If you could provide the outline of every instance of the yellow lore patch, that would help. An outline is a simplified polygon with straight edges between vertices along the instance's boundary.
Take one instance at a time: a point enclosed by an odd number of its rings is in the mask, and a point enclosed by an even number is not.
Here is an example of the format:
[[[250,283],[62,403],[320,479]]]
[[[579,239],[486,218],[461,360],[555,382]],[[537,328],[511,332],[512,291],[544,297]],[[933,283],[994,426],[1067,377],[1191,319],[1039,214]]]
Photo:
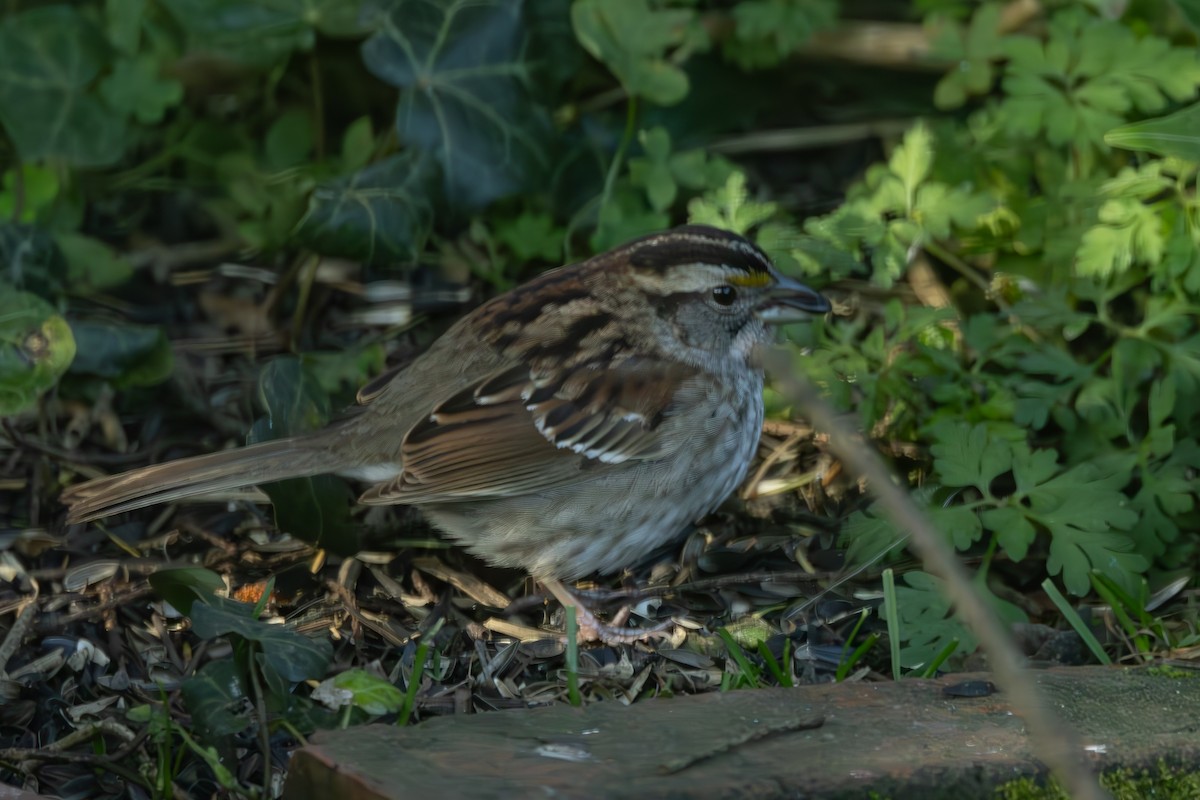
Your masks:
[[[763,272],[754,272],[733,275],[728,277],[728,282],[737,286],[756,288],[764,287],[772,283],[773,279],[770,274]]]

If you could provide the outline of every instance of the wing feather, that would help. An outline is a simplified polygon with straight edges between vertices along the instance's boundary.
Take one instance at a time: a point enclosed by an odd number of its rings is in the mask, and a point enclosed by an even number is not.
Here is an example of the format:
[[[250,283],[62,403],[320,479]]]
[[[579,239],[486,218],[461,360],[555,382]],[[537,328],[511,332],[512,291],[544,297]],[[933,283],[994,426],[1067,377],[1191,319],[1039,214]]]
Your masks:
[[[694,367],[647,359],[629,359],[608,369],[588,365],[558,374],[535,373],[522,366],[498,371],[444,401],[407,433],[401,448],[402,475],[367,490],[361,503],[433,503],[517,496],[573,482],[585,474],[633,459],[661,458],[672,445],[657,433],[662,418],[672,413],[680,387],[697,375]]]

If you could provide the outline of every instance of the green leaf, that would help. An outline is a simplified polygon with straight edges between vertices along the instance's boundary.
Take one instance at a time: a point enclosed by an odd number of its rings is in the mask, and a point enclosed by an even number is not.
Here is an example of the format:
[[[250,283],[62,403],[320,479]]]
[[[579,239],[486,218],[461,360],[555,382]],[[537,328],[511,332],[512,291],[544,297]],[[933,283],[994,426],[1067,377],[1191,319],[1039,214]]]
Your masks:
[[[433,199],[436,194],[437,168],[430,158],[418,151],[408,150],[365,168],[348,177],[318,187],[311,195],[307,211],[294,232],[299,241],[323,254],[362,259],[373,264],[415,261],[429,235],[433,218]]]
[[[934,91],[934,104],[943,109],[955,108],[964,104],[968,96],[983,94],[990,90],[994,79],[993,62],[1003,57],[1004,53],[999,28],[1002,6],[998,3],[986,3],[977,10],[967,28],[952,28],[934,41],[931,55],[953,63],[951,69],[939,82]]]
[[[345,693],[346,704],[352,704],[373,716],[398,712],[405,702],[405,693],[389,682],[362,669],[351,669],[343,672],[326,682],[339,693]]]
[[[245,731],[254,721],[253,707],[240,674],[233,660],[223,659],[208,662],[180,686],[182,698],[189,713],[194,731],[201,742],[214,746],[225,745],[227,737]]]
[[[1147,151],[1161,156],[1176,157],[1195,162],[1200,162],[1200,103],[1196,103],[1174,113],[1161,117],[1127,124],[1108,131],[1104,136],[1104,142],[1110,146],[1139,151]]]
[[[1098,213],[1099,224],[1086,231],[1080,243],[1076,258],[1076,271],[1083,276],[1105,279],[1124,273],[1135,263],[1153,265],[1162,260],[1166,242],[1161,220],[1152,208],[1134,198],[1116,198],[1105,202]]]
[[[846,548],[845,558],[847,565],[857,566],[874,563],[877,559],[886,563],[890,554],[894,554],[907,540],[907,534],[897,529],[885,516],[881,515],[876,507],[872,505],[869,509],[853,511],[843,522],[840,529],[839,540]]]
[[[49,208],[59,194],[60,187],[58,175],[54,170],[33,163],[25,163],[0,173],[0,219],[13,221],[18,201],[18,174],[19,174],[21,213],[14,221],[18,223],[29,223],[34,221],[43,210]]]
[[[55,296],[61,293],[64,281],[68,279],[67,263],[53,238],[42,229],[32,225],[8,224],[0,222],[0,281],[4,281],[8,286],[27,290],[43,296]]]
[[[178,80],[159,77],[160,63],[150,55],[119,60],[109,75],[101,81],[99,88],[101,94],[111,107],[133,116],[140,122],[147,125],[161,122],[167,110],[179,104],[183,98],[183,86]]]
[[[1182,16],[1194,32],[1200,32],[1200,0],[1173,0],[1172,4],[1177,8]]]
[[[777,204],[750,200],[746,188],[746,178],[743,172],[731,173],[724,185],[706,192],[700,197],[694,199],[688,203],[689,221],[693,223],[711,225],[743,234],[774,216],[777,210]]]
[[[191,619],[194,633],[201,638],[210,639],[226,635],[234,635],[260,644],[266,663],[288,682],[296,682],[323,677],[332,657],[332,646],[326,638],[315,639],[279,625],[271,624],[253,617],[253,606],[214,596],[208,603],[193,604]]]
[[[317,352],[306,352],[300,358],[306,374],[311,375],[317,382],[321,390],[331,396],[349,389],[353,393],[373,377],[384,371],[386,363],[386,349],[382,343],[364,343],[358,346],[337,351]]]
[[[272,500],[277,526],[304,540],[342,555],[352,555],[361,549],[358,530],[350,516],[352,496],[346,483],[331,474],[274,482],[261,487]],[[256,421],[247,440],[252,443],[313,431],[325,425],[330,415],[330,399],[319,381],[299,359],[286,357],[273,360],[262,371],[259,381],[260,399],[269,417]]]
[[[251,66],[264,67],[283,63],[292,52],[310,50],[315,43],[317,31],[332,36],[348,36],[362,32],[359,16],[360,4],[336,0],[275,0],[265,3],[248,0],[164,0],[164,5],[186,33],[190,50],[214,54]]]
[[[104,5],[107,39],[117,49],[128,56],[138,53],[147,0],[106,0]]]
[[[679,190],[670,166],[671,142],[668,132],[662,126],[649,130],[639,131],[639,140],[645,153],[645,157],[629,159],[630,180],[635,184],[644,188],[651,206],[657,212],[666,211],[674,202]]]
[[[1103,144],[1105,134],[1124,121],[1123,117],[1133,109],[1147,114],[1162,110],[1168,102],[1190,100],[1200,84],[1200,65],[1192,48],[1174,47],[1166,40],[1152,35],[1139,36],[1117,21],[1094,19],[1076,7],[1057,14],[1053,19],[1045,43],[1023,36],[1008,37],[1006,44],[1009,60],[1002,86],[1007,96],[996,109],[996,119],[1015,138],[1030,138],[1043,134],[1051,145]]]
[[[597,252],[605,250],[636,237],[661,230],[671,225],[671,218],[667,213],[654,211],[648,207],[641,192],[636,192],[627,185],[623,186],[619,183],[609,202],[601,209],[597,222],[597,227],[590,240],[591,248]]]
[[[342,167],[347,170],[358,170],[363,168],[367,165],[376,146],[376,139],[375,134],[370,116],[362,116],[348,125],[343,135],[341,152],[342,162]]]
[[[362,57],[370,73],[403,90],[396,114],[396,129],[401,141],[419,147],[435,157],[442,167],[445,195],[452,208],[465,211],[477,209],[497,199],[537,185],[549,167],[548,114],[532,100],[525,86],[527,68],[523,58],[524,29],[519,0],[398,0],[380,22],[380,30],[363,45]]]
[[[107,166],[120,160],[127,140],[124,116],[108,107],[89,90],[108,61],[110,50],[100,31],[71,6],[45,6],[10,16],[0,26],[0,122],[11,138],[21,159],[27,161],[55,157],[81,167]]]
[[[78,234],[61,233],[55,236],[55,241],[67,262],[68,281],[73,293],[83,295],[112,288],[128,281],[133,274],[133,268],[127,260],[118,255],[114,249],[96,239]]]
[[[897,608],[905,641],[901,651],[901,665],[908,669],[918,669],[927,665],[954,639],[959,640],[958,653],[971,654],[977,646],[975,637],[954,613],[941,580],[924,572],[915,571],[904,574],[904,586],[896,586]],[[994,596],[978,578],[976,588],[1005,623],[1027,622],[1027,617],[1019,608]]]
[[[0,282],[0,416],[14,415],[33,405],[41,393],[52,387],[66,371],[76,354],[76,343],[66,322],[50,304],[33,294],[17,291]]]
[[[552,215],[527,211],[522,213],[514,219],[498,223],[496,227],[496,237],[513,251],[514,256],[522,262],[537,260],[557,262],[561,259],[565,232],[555,224]]]
[[[71,329],[79,345],[79,354],[71,366],[71,373],[94,376],[110,380],[119,387],[148,386],[163,382],[170,376],[173,368],[173,352],[169,341],[161,327],[79,320],[72,322]]]
[[[1121,490],[1131,479],[1130,458],[1112,458],[1081,463],[1031,488],[1025,493],[1029,504],[1031,519],[1045,527],[1050,535],[1050,552],[1046,567],[1052,576],[1062,572],[1064,584],[1074,594],[1083,596],[1091,589],[1090,573],[1094,568],[1122,585],[1131,585],[1132,577],[1146,570],[1148,563],[1144,557],[1133,552],[1133,539],[1125,532],[1137,523],[1139,516]],[[1016,459],[1035,457],[1033,452],[1026,455],[1017,454]]]
[[[915,205],[916,188],[928,178],[933,158],[933,146],[932,137],[927,127],[919,123],[906,133],[903,141],[895,150],[889,162],[889,170],[899,178],[903,187],[905,200],[904,211],[911,211]]]
[[[718,158],[710,159],[704,150],[698,149],[676,153],[672,152],[671,138],[664,127],[639,131],[639,139],[645,156],[630,159],[629,165],[630,181],[645,190],[652,209],[656,212],[667,211],[676,201],[681,186],[694,190],[722,188],[735,170]]]
[[[830,0],[742,0],[731,9],[734,26],[733,35],[723,40],[723,54],[745,70],[760,69],[777,65],[804,45],[818,32],[833,27],[837,17],[838,4]]]
[[[1022,510],[1011,506],[1002,506],[984,511],[980,516],[982,524],[995,534],[998,544],[1012,560],[1018,562],[1024,559],[1036,537],[1036,530]]]
[[[964,422],[940,422],[933,427],[930,432],[936,443],[929,448],[934,458],[934,468],[941,483],[948,486],[975,486],[986,498],[991,496],[991,484],[998,477],[1012,468],[1012,449],[1008,442],[990,437],[986,424],[970,425]]]
[[[309,110],[296,108],[285,111],[276,118],[267,131],[264,152],[267,168],[274,170],[281,170],[300,165],[309,160],[313,149],[315,136],[312,115]]]
[[[586,51],[609,67],[629,94],[643,97],[656,105],[669,106],[679,102],[689,93],[688,75],[668,59],[668,51],[683,44],[696,11],[684,9],[653,10],[646,0],[574,0],[571,9],[571,20],[577,38]]]
[[[193,606],[197,600],[205,602],[227,588],[220,574],[207,569],[198,567],[184,567],[159,570],[151,574],[148,579],[153,590],[183,615],[190,615]]]
[[[1200,446],[1195,441],[1184,440],[1177,443],[1167,457],[1160,462],[1142,470],[1140,474],[1141,487],[1132,500],[1132,506],[1140,516],[1133,533],[1139,552],[1151,557],[1163,556],[1167,551],[1167,546],[1176,540],[1200,497],[1200,487],[1194,477],[1200,466]]]
[[[928,513],[935,527],[958,550],[965,551],[981,538],[983,531],[979,516],[974,510],[961,506],[948,506],[950,507],[929,509]]]

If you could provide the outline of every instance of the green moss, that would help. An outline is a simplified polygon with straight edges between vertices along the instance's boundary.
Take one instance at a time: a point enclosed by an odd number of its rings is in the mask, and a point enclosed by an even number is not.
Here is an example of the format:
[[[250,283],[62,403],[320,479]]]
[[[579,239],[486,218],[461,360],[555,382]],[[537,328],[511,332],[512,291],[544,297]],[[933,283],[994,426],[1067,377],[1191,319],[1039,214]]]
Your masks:
[[[1164,664],[1147,667],[1145,671],[1146,674],[1163,677],[1179,679],[1182,678],[1195,678],[1200,676],[1195,670],[1184,669]]]
[[[1156,770],[1117,770],[1104,774],[1101,778],[1101,783],[1111,794],[1114,800],[1140,800],[1152,796],[1158,800],[1190,800],[1200,796],[1200,773],[1185,771],[1168,766],[1165,762],[1159,761]],[[1068,794],[1055,783],[1044,785],[1033,779],[1025,778],[997,787],[998,800],[1069,800]]]

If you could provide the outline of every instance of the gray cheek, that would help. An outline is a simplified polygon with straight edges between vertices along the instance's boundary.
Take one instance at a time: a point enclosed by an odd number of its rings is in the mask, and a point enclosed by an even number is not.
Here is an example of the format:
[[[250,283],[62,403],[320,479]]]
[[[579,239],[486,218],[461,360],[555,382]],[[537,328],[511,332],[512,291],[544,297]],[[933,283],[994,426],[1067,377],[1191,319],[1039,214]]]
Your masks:
[[[724,315],[702,305],[685,305],[678,308],[674,316],[674,327],[679,338],[688,346],[709,351],[717,351],[729,349],[741,330],[745,329],[746,319],[740,315]]]

